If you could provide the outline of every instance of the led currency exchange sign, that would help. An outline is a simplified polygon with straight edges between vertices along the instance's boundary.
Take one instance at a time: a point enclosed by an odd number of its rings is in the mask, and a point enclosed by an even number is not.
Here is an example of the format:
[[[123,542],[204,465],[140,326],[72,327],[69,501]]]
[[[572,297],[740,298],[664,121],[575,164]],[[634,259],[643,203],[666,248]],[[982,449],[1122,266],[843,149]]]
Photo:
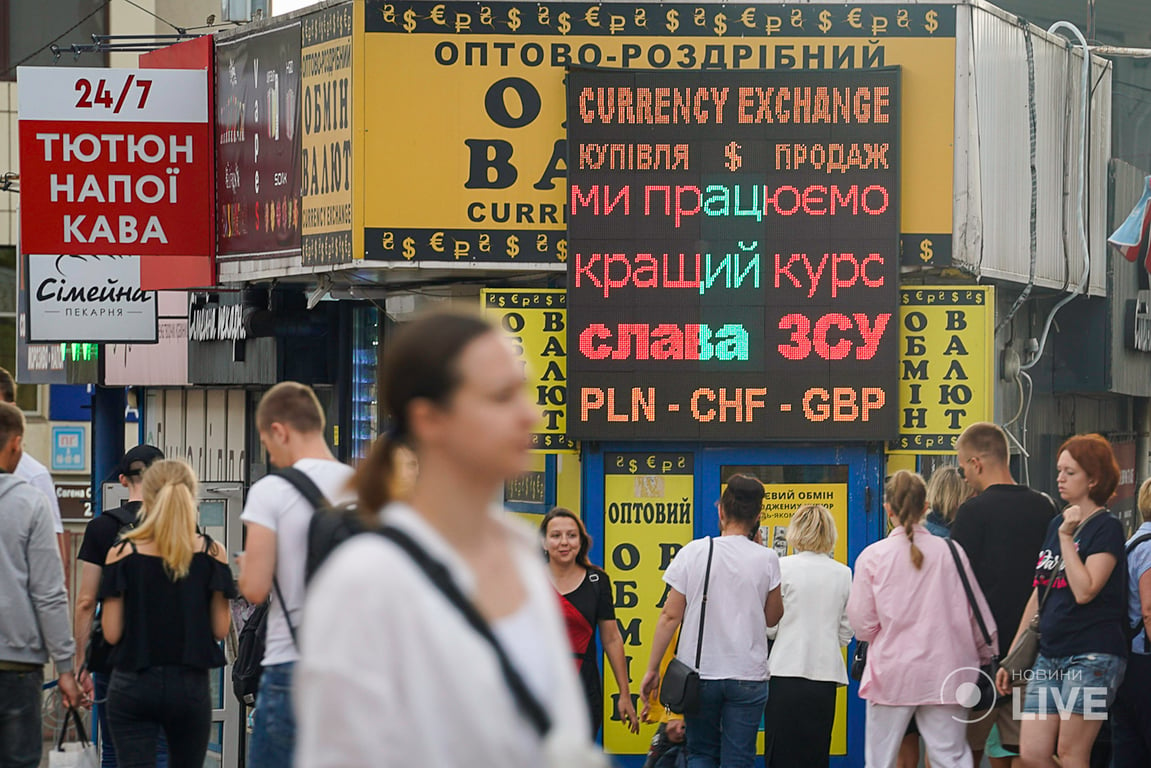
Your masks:
[[[899,71],[883,70],[826,72],[661,72],[574,70],[568,76],[569,216],[569,339],[568,434],[584,439],[892,439],[898,433]]]

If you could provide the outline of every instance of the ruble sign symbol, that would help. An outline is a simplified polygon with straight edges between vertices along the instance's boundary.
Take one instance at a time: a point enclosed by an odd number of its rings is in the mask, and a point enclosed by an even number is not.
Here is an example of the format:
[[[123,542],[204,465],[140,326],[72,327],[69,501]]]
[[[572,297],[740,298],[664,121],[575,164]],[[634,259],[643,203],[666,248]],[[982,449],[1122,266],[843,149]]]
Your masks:
[[[730,172],[734,172],[740,168],[742,164],[742,159],[739,153],[740,145],[733,141],[726,146],[725,155],[727,158],[726,166]]]

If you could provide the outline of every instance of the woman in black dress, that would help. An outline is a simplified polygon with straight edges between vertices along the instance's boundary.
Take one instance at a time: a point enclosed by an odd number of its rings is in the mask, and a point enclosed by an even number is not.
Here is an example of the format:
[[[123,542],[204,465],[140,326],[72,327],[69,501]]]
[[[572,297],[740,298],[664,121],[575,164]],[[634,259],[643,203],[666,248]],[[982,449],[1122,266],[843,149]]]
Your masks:
[[[552,582],[561,598],[561,606],[579,675],[587,697],[593,737],[598,733],[603,720],[603,695],[595,642],[595,629],[599,628],[603,649],[615,676],[620,693],[617,705],[617,713],[621,721],[633,733],[638,733],[639,723],[632,699],[622,638],[615,617],[610,579],[602,569],[590,563],[586,555],[592,543],[581,520],[571,511],[557,506],[545,516],[540,527]]]
[[[112,548],[106,560],[100,592],[103,603],[103,631],[108,642],[114,645],[107,707],[120,768],[155,767],[157,731],[162,728],[168,740],[171,768],[202,768],[208,746],[211,722],[209,670],[226,664],[220,641],[227,636],[231,621],[228,600],[236,594],[224,547],[197,532],[196,479],[189,464],[168,460],[154,463],[143,476],[143,522],[125,535],[123,543]]]

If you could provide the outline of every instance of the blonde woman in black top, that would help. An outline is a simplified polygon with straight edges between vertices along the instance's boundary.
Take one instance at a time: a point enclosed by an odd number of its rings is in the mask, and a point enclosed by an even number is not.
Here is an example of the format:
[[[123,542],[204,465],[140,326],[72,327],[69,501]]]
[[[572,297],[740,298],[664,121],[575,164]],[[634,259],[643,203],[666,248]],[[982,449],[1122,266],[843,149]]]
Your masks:
[[[231,628],[228,599],[236,593],[223,546],[197,533],[196,480],[189,464],[168,460],[155,463],[143,476],[143,522],[129,533],[108,555],[100,592],[103,599],[103,632],[114,647],[107,705],[120,768],[143,768],[155,765],[157,725],[166,732],[172,768],[201,768],[209,741],[211,711],[209,670],[226,664],[220,642]]]

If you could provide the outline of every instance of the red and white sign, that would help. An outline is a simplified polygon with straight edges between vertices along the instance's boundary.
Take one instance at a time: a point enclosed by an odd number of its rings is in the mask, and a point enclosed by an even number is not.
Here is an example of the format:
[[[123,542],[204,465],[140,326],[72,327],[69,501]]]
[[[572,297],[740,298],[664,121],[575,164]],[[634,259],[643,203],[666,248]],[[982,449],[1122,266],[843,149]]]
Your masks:
[[[23,252],[36,254],[212,256],[212,157],[206,72],[195,70],[59,68],[22,67],[17,70],[21,176],[21,236]]]

